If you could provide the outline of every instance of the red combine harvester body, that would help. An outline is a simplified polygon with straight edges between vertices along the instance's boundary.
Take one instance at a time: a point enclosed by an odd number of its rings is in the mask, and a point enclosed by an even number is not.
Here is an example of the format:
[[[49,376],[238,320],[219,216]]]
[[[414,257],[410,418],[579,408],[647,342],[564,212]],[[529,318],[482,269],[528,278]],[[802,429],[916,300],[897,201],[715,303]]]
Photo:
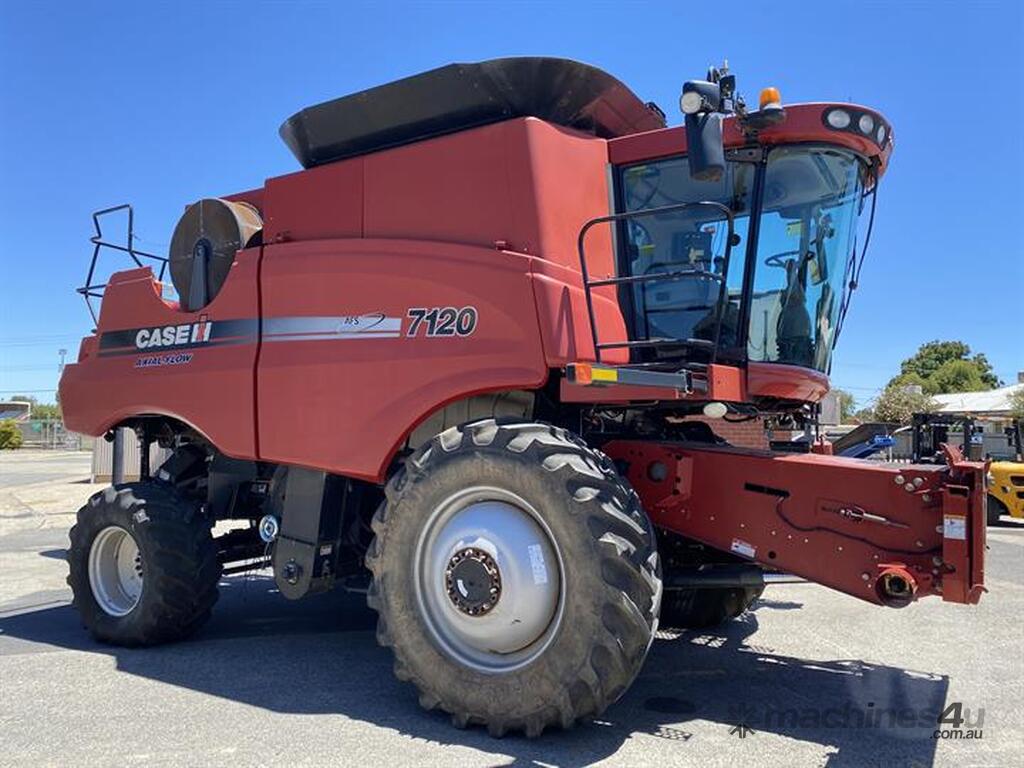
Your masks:
[[[68,428],[93,435],[136,433],[145,448],[140,480],[101,493],[81,514],[70,557],[77,604],[97,637],[140,644],[177,637],[202,622],[215,596],[216,573],[270,565],[287,598],[339,584],[368,590],[400,676],[418,684],[423,702],[450,711],[456,721],[535,732],[598,711],[620,694],[638,671],[661,611],[662,626],[700,626],[741,613],[775,572],[794,574],[872,602],[896,607],[928,595],[974,604],[983,590],[984,467],[951,453],[946,466],[899,466],[834,457],[813,436],[818,403],[828,391],[831,353],[859,272],[856,219],[873,197],[894,145],[889,124],[873,109],[837,104],[781,105],[769,88],[755,113],[736,98],[734,76],[718,71],[683,88],[687,127],[664,128],[663,115],[600,70],[557,59],[513,59],[444,68],[301,111],[281,131],[305,168],[248,191],[190,205],[176,230],[168,263],[179,298],[172,301],[129,237],[123,248],[139,265],[82,292],[103,299],[95,328],[62,376],[60,396]],[[157,590],[162,545],[139,519],[159,509],[185,530],[201,583],[173,629],[145,613]],[[728,445],[715,425],[761,420],[808,435],[770,449]],[[572,611],[596,620],[618,650],[577,648]],[[604,608],[574,604],[603,572]],[[138,583],[112,575],[126,552],[134,552]],[[249,526],[212,539],[210,527],[218,520],[249,520]],[[170,449],[171,457],[149,478],[149,444]],[[531,684],[552,701],[545,705],[506,693]],[[481,676],[483,693],[458,690],[465,670]],[[592,670],[575,678],[567,668],[587,658]],[[579,531],[565,522],[589,504]],[[560,477],[561,502],[546,485]],[[96,252],[106,246],[98,217]]]

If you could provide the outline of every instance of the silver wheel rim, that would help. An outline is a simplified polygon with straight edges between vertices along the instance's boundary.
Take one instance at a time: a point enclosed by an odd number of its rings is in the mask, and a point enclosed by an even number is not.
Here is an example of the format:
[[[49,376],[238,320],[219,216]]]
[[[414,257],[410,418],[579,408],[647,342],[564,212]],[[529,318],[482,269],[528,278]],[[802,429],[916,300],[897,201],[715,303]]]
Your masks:
[[[522,667],[541,655],[556,635],[562,619],[564,600],[564,570],[561,555],[547,525],[530,504],[513,492],[491,487],[478,486],[462,490],[448,497],[431,512],[417,543],[413,578],[416,601],[428,631],[441,650],[461,664],[479,671],[495,673],[509,672]]]
[[[118,526],[108,526],[100,531],[95,538],[89,553],[88,571],[91,590],[95,600],[102,610],[112,616],[119,617],[129,614],[138,603],[143,590],[143,562],[137,543],[128,531]]]

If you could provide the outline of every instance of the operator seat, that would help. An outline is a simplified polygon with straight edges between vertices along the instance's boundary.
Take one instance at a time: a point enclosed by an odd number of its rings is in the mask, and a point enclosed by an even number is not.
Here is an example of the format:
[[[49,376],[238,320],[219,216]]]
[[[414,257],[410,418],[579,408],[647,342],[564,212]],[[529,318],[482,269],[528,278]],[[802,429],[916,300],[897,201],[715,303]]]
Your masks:
[[[799,276],[802,268],[797,258],[787,261],[787,286],[781,298],[781,310],[777,321],[776,334],[779,361],[808,367],[812,365],[814,357],[811,318],[806,306],[806,292],[802,281]]]

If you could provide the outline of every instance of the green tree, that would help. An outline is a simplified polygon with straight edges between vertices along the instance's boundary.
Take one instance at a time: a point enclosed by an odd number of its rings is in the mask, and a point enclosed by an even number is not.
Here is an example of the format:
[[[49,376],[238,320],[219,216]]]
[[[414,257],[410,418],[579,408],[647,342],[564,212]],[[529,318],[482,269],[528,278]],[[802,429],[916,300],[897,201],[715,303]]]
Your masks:
[[[982,373],[973,362],[966,360],[949,360],[941,365],[926,381],[924,390],[930,394],[969,392],[975,392],[991,388],[982,377]]]
[[[903,384],[920,384],[927,394],[936,394],[950,392],[975,391],[992,389],[1000,383],[985,355],[980,353],[972,356],[970,346],[960,341],[942,341],[936,340],[921,345],[916,353],[902,362],[900,373],[890,381],[888,386]],[[978,376],[968,375],[966,366],[970,367]],[[946,387],[961,387],[970,384],[971,388],[966,389]],[[964,363],[965,365],[951,365],[955,363]]]
[[[21,447],[22,443],[22,434],[13,420],[0,421],[0,450],[5,449],[16,449]]]
[[[877,420],[873,407],[866,407],[856,411],[853,415],[852,419],[854,422],[863,424],[873,422]]]
[[[874,413],[877,420],[888,423],[909,424],[914,413],[935,411],[936,405],[928,394],[920,391],[914,386],[895,384],[887,387],[879,397],[874,407]]]
[[[919,386],[924,390],[927,385],[926,379],[919,374],[914,372],[909,373],[902,373],[893,378],[887,386]]]
[[[31,418],[35,419],[56,420],[62,420],[62,414],[59,404],[41,403],[37,403],[32,406],[31,414]]]

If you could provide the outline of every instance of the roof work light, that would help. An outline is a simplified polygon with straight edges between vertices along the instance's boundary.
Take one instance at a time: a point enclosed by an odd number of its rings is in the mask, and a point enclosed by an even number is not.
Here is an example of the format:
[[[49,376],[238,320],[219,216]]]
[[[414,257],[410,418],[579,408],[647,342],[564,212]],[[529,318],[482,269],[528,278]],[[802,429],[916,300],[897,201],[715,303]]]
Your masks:
[[[825,125],[831,129],[860,135],[875,142],[879,147],[885,147],[887,142],[891,140],[891,129],[881,116],[856,107],[830,107],[825,110],[822,118]]]
[[[781,109],[781,95],[778,89],[774,87],[767,87],[761,90],[759,101],[759,110],[772,109]]]

